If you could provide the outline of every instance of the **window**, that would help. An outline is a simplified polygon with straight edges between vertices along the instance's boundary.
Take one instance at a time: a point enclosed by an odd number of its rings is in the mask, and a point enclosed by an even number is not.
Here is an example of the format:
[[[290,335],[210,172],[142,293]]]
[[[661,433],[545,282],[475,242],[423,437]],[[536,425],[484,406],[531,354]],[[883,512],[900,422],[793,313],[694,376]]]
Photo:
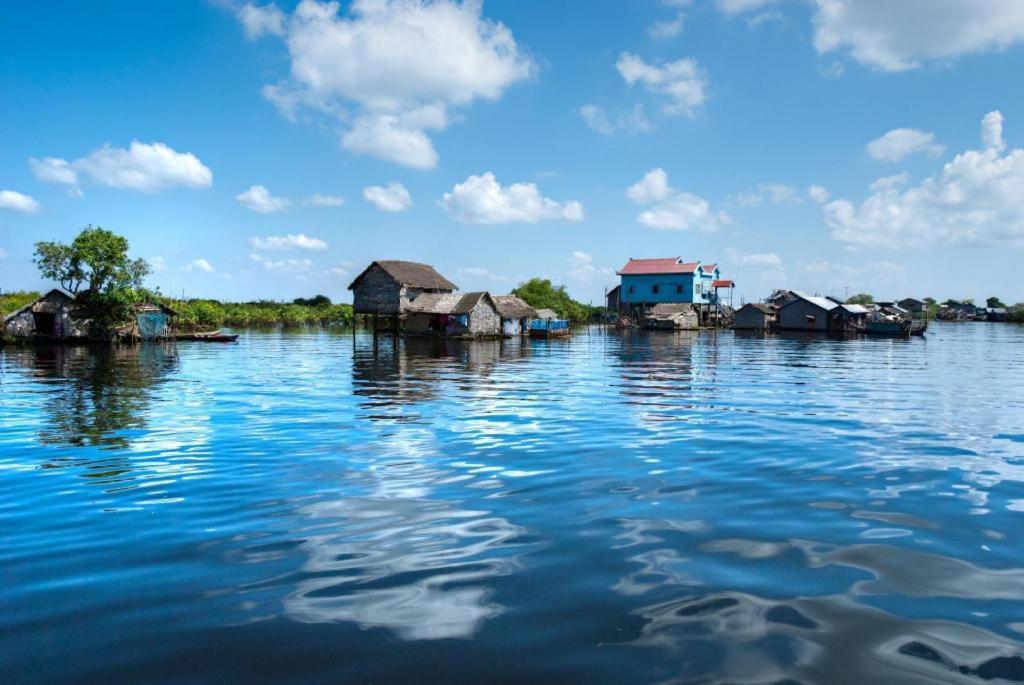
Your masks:
[[[628,291],[630,295],[634,294],[635,290],[635,288],[632,284],[628,287]]]
[[[702,283],[698,282],[695,287],[695,292],[699,295],[702,291]]]
[[[659,294],[660,290],[660,286],[658,284],[654,284],[653,286],[652,284],[652,294],[656,294],[655,295]]]
[[[676,294],[680,294],[679,295],[683,294],[683,287],[681,284],[677,284],[676,287]]]

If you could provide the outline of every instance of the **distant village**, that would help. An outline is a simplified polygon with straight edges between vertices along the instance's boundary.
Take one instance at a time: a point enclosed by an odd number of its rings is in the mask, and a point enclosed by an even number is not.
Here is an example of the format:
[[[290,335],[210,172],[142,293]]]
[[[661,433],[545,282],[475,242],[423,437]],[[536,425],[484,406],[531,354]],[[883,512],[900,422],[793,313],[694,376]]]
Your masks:
[[[718,265],[671,257],[629,260],[617,272],[619,283],[608,289],[600,322],[620,328],[642,328],[654,330],[697,330],[703,328],[728,328],[747,331],[800,331],[838,334],[923,335],[929,318],[954,321],[1007,321],[1006,307],[979,307],[971,303],[950,300],[941,304],[909,297],[897,301],[855,302],[793,290],[776,290],[763,301],[734,307],[735,281],[724,277]],[[560,337],[571,335],[571,322],[551,309],[534,307],[516,294],[494,294],[484,291],[464,292],[430,265],[402,260],[380,260],[370,263],[347,287],[352,292],[354,314],[364,318],[376,334],[433,336],[449,338]],[[94,337],[83,309],[72,296],[56,288],[4,317],[0,333],[9,340],[84,340]],[[178,331],[176,310],[161,301],[149,301],[134,305],[133,315],[107,337],[127,341],[177,339],[226,341],[238,337],[216,332]]]

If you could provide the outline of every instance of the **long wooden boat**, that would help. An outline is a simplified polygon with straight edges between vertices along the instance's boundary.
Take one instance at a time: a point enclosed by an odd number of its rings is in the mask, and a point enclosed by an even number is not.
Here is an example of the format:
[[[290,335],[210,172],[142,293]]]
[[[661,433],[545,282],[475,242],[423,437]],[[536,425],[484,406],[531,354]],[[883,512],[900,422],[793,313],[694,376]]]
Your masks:
[[[864,332],[870,335],[897,336],[909,336],[911,333],[911,322],[904,320],[889,321],[885,320],[879,320],[877,321],[866,321]]]
[[[568,321],[563,319],[535,319],[530,322],[529,336],[532,338],[540,338],[563,337],[571,335],[571,329]]]
[[[175,339],[179,341],[225,342],[235,342],[239,336],[238,334],[229,334],[219,330],[210,332],[186,333],[175,334]]]

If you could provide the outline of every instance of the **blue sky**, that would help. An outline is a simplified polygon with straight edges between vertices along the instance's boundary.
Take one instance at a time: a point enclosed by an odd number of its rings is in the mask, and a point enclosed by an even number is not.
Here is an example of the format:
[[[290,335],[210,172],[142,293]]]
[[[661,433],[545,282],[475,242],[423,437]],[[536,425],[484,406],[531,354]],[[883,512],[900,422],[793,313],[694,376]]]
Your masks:
[[[0,289],[43,287],[30,260],[36,240],[69,239],[85,224],[101,225],[129,237],[133,253],[154,262],[151,284],[172,295],[280,299],[322,293],[347,302],[347,283],[373,258],[403,258],[431,263],[465,290],[504,292],[534,274],[554,279],[581,300],[598,302],[627,257],[675,256],[718,263],[748,301],[760,299],[776,286],[830,293],[869,291],[880,297],[926,296],[1024,299],[1024,280],[1016,275],[1024,239],[1024,23],[1017,0],[965,3],[954,0],[705,0],[572,2],[363,0],[353,4],[214,2],[19,3],[6,9],[0,42]]]

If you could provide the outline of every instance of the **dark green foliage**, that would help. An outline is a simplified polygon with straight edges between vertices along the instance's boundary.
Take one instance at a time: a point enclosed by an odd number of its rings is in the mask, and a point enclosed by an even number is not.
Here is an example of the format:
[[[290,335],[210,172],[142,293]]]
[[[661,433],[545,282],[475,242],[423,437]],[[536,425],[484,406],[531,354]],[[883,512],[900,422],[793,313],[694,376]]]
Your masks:
[[[846,302],[848,304],[856,304],[865,305],[872,304],[874,300],[872,295],[867,293],[859,293],[848,298]]]
[[[548,308],[556,312],[560,317],[565,318],[574,323],[586,322],[590,318],[594,308],[576,301],[569,296],[564,286],[553,286],[549,279],[533,278],[512,291],[513,294],[521,298],[536,309]]]
[[[179,312],[178,325],[181,330],[212,330],[223,326],[242,327],[254,327],[283,325],[287,327],[311,324],[338,324],[351,323],[354,317],[351,304],[331,304],[327,297],[317,296],[328,302],[315,305],[276,302],[264,300],[244,303],[223,302],[207,299],[196,299],[180,302],[164,300],[166,304]]]
[[[1007,306],[997,297],[993,296],[986,299],[986,306],[989,308],[1004,308]]]
[[[1024,323],[1024,303],[1018,303],[1007,308],[1007,321],[1017,323]]]
[[[296,298],[292,304],[310,307],[328,306],[332,304],[331,298],[321,294],[319,294],[312,298]]]

